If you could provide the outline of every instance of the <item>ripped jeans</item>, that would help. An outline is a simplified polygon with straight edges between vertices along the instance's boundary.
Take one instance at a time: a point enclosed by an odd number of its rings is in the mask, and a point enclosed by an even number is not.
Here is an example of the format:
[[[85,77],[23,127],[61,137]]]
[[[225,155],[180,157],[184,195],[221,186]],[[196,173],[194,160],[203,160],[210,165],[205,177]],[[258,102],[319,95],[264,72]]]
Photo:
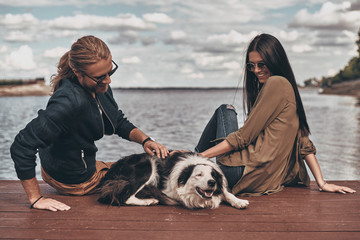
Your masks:
[[[216,145],[216,143],[212,141],[219,138],[227,137],[231,133],[238,130],[237,114],[235,108],[231,105],[226,104],[222,104],[215,112],[206,126],[195,149],[195,151],[200,153]],[[217,161],[217,163],[223,172],[227,180],[230,189],[239,181],[242,176],[245,166],[226,166],[222,164]]]

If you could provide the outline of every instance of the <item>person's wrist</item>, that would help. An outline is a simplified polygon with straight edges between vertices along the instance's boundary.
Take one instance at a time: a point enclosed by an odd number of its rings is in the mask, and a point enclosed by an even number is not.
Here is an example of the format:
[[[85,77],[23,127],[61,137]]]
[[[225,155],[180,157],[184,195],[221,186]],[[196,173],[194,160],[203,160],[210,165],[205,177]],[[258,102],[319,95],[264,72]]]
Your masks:
[[[150,137],[147,137],[144,141],[143,139],[142,146],[144,147],[146,143],[150,141],[154,141],[154,139]]]
[[[328,183],[324,180],[323,183],[319,184],[318,183],[319,191],[323,191],[324,186]]]
[[[43,198],[45,197],[41,196],[35,200],[30,206],[30,209],[34,208],[34,205],[38,202]]]
[[[202,153],[198,153],[197,152],[198,156],[205,158],[207,157],[205,156],[204,152],[200,152]]]

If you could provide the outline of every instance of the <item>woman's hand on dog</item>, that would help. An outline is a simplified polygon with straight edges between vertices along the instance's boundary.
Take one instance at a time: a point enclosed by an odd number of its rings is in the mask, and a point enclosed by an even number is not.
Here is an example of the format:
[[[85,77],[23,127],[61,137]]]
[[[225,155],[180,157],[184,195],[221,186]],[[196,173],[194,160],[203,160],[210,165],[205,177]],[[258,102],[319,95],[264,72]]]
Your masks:
[[[169,156],[171,156],[175,154],[176,153],[191,153],[191,151],[187,150],[172,150],[169,154]]]
[[[32,208],[38,209],[54,211],[65,211],[70,210],[71,207],[63,203],[51,198],[42,198],[32,206],[34,207]]]
[[[152,156],[157,155],[157,157],[162,158],[166,158],[169,154],[169,152],[167,148],[163,145],[152,140],[149,140],[151,141],[147,141],[144,145],[144,148],[145,152]]]

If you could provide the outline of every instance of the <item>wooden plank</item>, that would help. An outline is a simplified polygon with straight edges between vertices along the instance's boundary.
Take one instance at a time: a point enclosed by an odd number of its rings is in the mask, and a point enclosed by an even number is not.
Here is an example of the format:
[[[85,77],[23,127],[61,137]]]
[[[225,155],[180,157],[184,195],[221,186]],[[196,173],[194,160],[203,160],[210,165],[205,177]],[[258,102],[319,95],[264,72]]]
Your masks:
[[[345,195],[319,192],[313,182],[310,188],[289,187],[275,195],[256,197],[246,197],[250,202],[249,208],[244,210],[235,209],[225,204],[221,205],[218,209],[208,209],[194,210],[186,209],[180,206],[153,206],[149,207],[127,206],[115,207],[99,204],[96,200],[97,195],[83,196],[84,197],[59,195],[47,185],[41,182],[41,190],[45,195],[67,203],[73,208],[69,211],[63,212],[54,212],[30,209],[26,196],[19,181],[0,181],[0,239],[80,239],[121,239],[157,239],[237,239],[241,238],[260,239],[287,239],[291,238],[322,239],[359,239],[360,233],[360,181],[338,181],[334,183],[350,186],[359,192]]]
[[[224,239],[228,240],[251,239],[265,239],[269,240],[276,239],[276,240],[283,239],[312,239],[323,240],[358,239],[359,235],[358,233],[347,233],[335,234],[332,232],[321,233],[313,232],[264,232],[260,233],[256,232],[223,232],[215,233],[210,230],[203,232],[199,231],[195,232],[183,230],[184,231],[134,231],[130,230],[126,231],[112,230],[108,231],[106,230],[102,231],[88,230],[74,230],[50,229],[46,231],[28,230],[21,229],[10,235],[7,230],[0,229],[0,235],[5,239],[39,239],[95,239],[99,240],[116,239],[136,240],[143,239],[155,239],[159,240],[163,239],[180,240],[188,239],[209,240],[214,239],[219,240]]]
[[[58,229],[71,229],[75,230],[84,228],[94,230],[110,230],[114,229],[121,230],[144,231],[181,231],[186,228],[189,231],[206,231],[210,229],[214,232],[220,232],[224,231],[229,232],[243,232],[245,228],[247,232],[268,232],[272,231],[279,232],[294,232],[298,231],[313,232],[336,232],[340,230],[343,232],[352,232],[360,230],[359,229],[358,221],[336,222],[323,221],[320,227],[312,222],[278,222],[274,221],[270,226],[268,221],[259,221],[254,224],[256,222],[242,221],[228,221],[224,222],[207,220],[208,221],[196,221],[196,223],[190,219],[187,221],[155,221],[155,219],[152,221],[137,221],[135,220],[131,221],[125,220],[121,221],[95,220],[82,219],[72,220],[63,219],[54,221],[49,221],[49,219],[38,219],[32,220],[26,219],[12,218],[10,219],[0,219],[5,222],[1,225],[9,230],[12,229],[39,229],[37,230],[57,228]]]

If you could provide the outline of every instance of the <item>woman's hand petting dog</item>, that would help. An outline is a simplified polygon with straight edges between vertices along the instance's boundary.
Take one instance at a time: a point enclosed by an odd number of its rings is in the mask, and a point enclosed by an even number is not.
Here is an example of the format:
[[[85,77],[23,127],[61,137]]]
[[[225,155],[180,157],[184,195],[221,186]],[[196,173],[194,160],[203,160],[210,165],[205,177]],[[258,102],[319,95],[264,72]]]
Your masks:
[[[169,154],[169,152],[167,148],[163,145],[152,140],[149,141],[148,141],[144,144],[144,148],[145,152],[152,156],[154,156],[156,153],[156,156],[163,159],[167,157]]]

